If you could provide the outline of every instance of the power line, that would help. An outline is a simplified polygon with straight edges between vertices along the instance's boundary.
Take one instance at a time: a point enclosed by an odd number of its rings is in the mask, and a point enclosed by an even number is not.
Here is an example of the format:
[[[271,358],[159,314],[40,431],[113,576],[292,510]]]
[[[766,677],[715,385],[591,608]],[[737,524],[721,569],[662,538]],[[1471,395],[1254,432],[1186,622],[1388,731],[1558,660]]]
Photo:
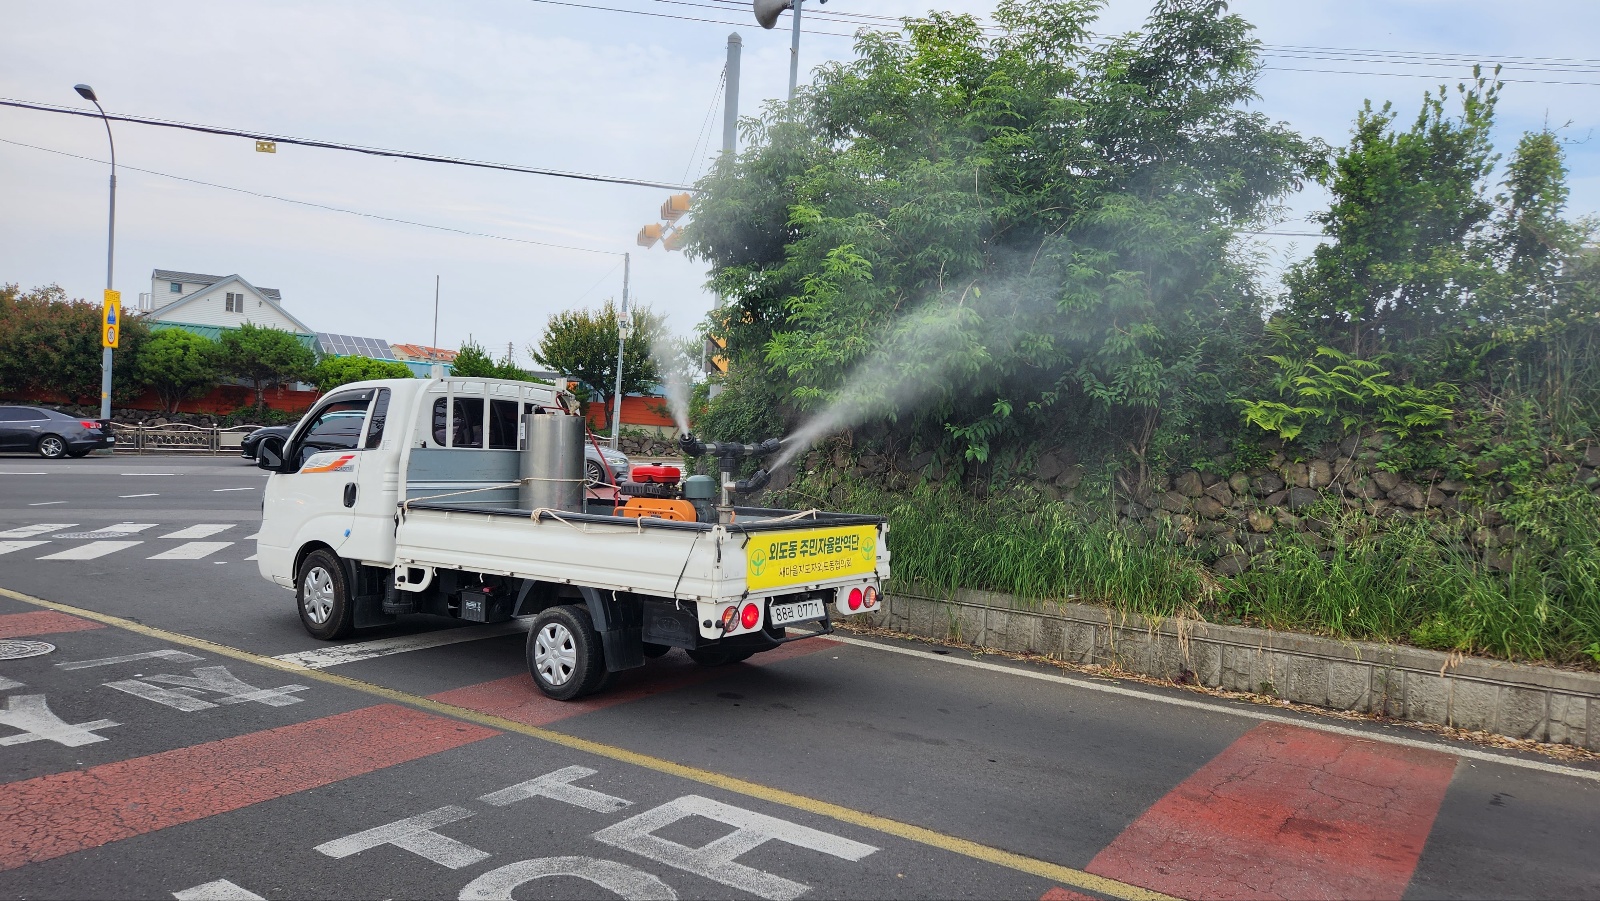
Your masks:
[[[255,197],[383,221],[470,236],[571,251],[614,256],[622,256],[621,252],[595,249],[465,230],[458,228],[408,220],[314,202],[253,191],[242,188],[214,183],[188,177],[122,164],[119,169],[128,170]],[[104,160],[0,137],[1,142],[85,161],[106,164]]]
[[[692,187],[662,182],[531,167],[516,164],[500,163],[283,136],[159,119],[107,113],[106,118],[114,121],[285,144],[358,153],[367,155],[570,179],[585,181],[692,192]],[[0,105],[24,109],[99,119],[99,113],[51,104],[43,104],[0,98]]]
[[[695,144],[692,148],[690,158],[685,168],[684,174],[680,180],[688,182],[690,171],[700,156],[701,144],[707,137],[712,117],[717,107],[717,101],[727,77],[727,69],[726,64],[722,70],[716,89],[713,94],[700,130],[697,136]]]
[[[1265,70],[1291,72],[1374,76],[1387,77],[1402,77],[1425,78],[1438,80],[1459,79],[1464,76],[1457,75],[1401,72],[1377,72],[1336,69],[1320,69],[1273,66],[1261,66]],[[1600,86],[1600,82],[1576,81],[1562,81],[1531,79],[1519,79],[1498,77],[1496,81],[1508,83],[1578,86]]]
[[[528,2],[541,3],[549,5],[636,15],[677,20],[723,25],[738,27],[749,23],[710,19],[612,7],[590,5],[570,2],[563,0],[528,0]],[[852,38],[854,35],[831,32],[817,31],[802,28],[803,32],[808,34]]]

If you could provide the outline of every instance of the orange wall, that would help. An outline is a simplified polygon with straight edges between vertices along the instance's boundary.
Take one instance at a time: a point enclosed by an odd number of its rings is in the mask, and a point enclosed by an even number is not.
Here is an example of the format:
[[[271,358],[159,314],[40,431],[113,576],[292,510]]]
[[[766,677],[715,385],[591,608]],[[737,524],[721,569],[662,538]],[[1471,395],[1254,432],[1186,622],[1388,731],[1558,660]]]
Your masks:
[[[665,399],[657,396],[630,396],[623,397],[621,408],[621,422],[623,426],[660,426],[671,427],[676,425],[670,415],[665,412]],[[590,427],[597,430],[610,429],[609,415],[605,406],[599,403],[590,403],[587,410]]]

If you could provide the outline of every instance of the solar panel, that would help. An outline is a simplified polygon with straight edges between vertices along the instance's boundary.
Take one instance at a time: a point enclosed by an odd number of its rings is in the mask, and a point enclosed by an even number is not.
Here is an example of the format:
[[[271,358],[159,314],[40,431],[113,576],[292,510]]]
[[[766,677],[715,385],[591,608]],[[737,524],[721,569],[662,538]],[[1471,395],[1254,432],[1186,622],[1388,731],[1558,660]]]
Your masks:
[[[324,353],[336,356],[351,356],[356,355],[379,359],[390,360],[394,359],[393,351],[386,340],[372,338],[318,332],[316,336],[319,347]]]

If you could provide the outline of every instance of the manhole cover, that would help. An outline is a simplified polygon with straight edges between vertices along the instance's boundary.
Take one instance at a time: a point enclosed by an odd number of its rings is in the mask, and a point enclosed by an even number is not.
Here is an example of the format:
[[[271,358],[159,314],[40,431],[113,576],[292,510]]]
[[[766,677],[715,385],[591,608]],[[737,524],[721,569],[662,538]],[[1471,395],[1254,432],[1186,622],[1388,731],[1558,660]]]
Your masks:
[[[98,531],[93,532],[80,532],[60,533],[48,536],[53,539],[109,539],[124,538],[136,534],[132,532]]]
[[[56,648],[48,642],[13,639],[0,639],[0,660],[19,659],[40,656],[53,652]]]

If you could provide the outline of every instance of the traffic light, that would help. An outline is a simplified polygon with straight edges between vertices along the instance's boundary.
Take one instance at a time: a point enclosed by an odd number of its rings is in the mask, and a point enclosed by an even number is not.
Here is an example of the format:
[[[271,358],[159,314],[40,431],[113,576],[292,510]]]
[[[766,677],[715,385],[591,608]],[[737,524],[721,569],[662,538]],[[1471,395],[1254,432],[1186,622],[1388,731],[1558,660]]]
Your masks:
[[[660,219],[669,222],[675,222],[690,211],[691,197],[690,193],[678,193],[670,196],[662,205],[660,211]]]
[[[728,371],[729,362],[725,354],[726,339],[713,336],[707,336],[706,344],[707,374],[714,372],[726,374]]]
[[[663,226],[657,223],[651,223],[641,229],[636,239],[638,245],[647,248],[653,247],[663,236]]]
[[[669,251],[675,251],[680,249],[685,239],[685,230],[682,228],[675,228],[666,234],[662,242],[664,250]]]

